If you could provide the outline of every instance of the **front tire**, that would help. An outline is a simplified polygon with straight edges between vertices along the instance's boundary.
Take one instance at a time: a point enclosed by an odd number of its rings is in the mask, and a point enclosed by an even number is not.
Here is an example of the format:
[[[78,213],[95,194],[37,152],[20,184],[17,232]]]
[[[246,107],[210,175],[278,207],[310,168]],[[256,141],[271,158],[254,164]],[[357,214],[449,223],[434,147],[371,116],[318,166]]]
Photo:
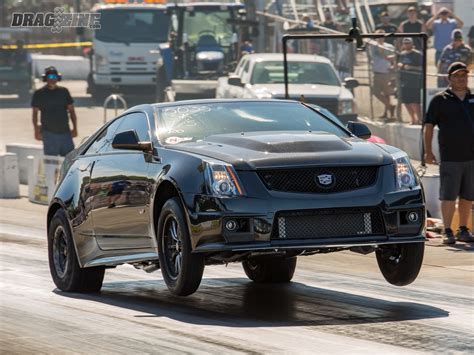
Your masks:
[[[102,286],[105,270],[103,266],[87,268],[81,268],[79,264],[68,220],[64,210],[60,209],[55,214],[50,223],[48,237],[48,251],[50,271],[55,284],[60,290],[68,292],[99,292]]]
[[[293,276],[296,267],[297,257],[274,257],[271,258],[247,260],[242,263],[243,269],[250,280],[259,283],[281,283],[290,282]]]
[[[384,247],[376,250],[376,256],[379,268],[385,279],[391,284],[398,286],[404,286],[413,282],[417,277],[421,268],[424,254],[424,243],[413,243],[411,244],[401,244]]]
[[[198,254],[192,254],[192,249],[186,221],[178,198],[175,197],[168,200],[164,205],[160,214],[157,228],[159,251],[159,259],[163,278],[170,292],[179,296],[186,296],[195,292],[198,288],[201,282],[204,269],[204,260],[202,256]]]

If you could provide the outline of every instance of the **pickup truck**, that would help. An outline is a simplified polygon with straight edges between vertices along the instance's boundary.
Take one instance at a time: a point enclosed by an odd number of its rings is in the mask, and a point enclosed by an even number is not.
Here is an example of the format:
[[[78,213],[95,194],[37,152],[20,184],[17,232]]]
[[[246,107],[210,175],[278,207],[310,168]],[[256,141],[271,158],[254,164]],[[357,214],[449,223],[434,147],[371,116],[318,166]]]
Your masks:
[[[303,94],[305,103],[318,105],[324,107],[337,116],[345,123],[351,120],[356,120],[357,116],[355,109],[354,97],[350,90],[358,86],[358,81],[353,78],[346,78],[343,82],[328,58],[322,56],[303,54],[290,54],[286,57],[288,61],[289,99],[301,100]],[[283,55],[278,53],[259,53],[245,55],[239,62],[234,73],[228,76],[219,78],[216,90],[216,98],[234,98],[285,99],[284,80]]]

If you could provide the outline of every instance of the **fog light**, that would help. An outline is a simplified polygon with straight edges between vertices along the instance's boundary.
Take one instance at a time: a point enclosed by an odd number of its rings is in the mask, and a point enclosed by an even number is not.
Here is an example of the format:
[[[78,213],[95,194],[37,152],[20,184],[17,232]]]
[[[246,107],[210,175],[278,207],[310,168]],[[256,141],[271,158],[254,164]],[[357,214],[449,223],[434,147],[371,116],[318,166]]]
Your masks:
[[[417,212],[411,211],[412,212],[407,212],[407,220],[411,223],[415,223],[419,221],[419,214]]]
[[[235,231],[238,225],[236,221],[234,220],[230,220],[225,223],[225,228],[229,231]]]

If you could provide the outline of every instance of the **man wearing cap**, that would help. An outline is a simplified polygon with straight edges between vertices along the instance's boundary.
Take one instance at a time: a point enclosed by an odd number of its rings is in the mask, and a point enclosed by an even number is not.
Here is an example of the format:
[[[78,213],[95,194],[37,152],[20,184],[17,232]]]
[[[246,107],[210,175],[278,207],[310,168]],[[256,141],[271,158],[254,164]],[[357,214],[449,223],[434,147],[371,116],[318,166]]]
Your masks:
[[[418,50],[414,49],[412,38],[407,37],[402,39],[402,51],[399,55],[397,64],[399,71],[399,78],[400,100],[405,106],[410,116],[412,125],[421,124],[421,106],[422,68],[422,55]]]
[[[35,139],[43,141],[44,155],[65,156],[74,148],[72,137],[77,137],[77,119],[74,108],[73,101],[68,89],[57,85],[57,82],[62,78],[55,67],[47,67],[44,72],[43,79],[46,83],[43,87],[35,91],[33,95],[31,105],[33,109],[33,122]],[[38,112],[41,112],[41,125],[38,124]],[[72,122],[72,131],[69,127],[69,115]]]
[[[417,14],[417,10],[415,6],[411,6],[407,9],[408,19],[402,22],[401,23],[398,29],[398,32],[403,33],[417,33],[426,32],[426,28],[424,24],[418,19]],[[414,38],[414,44],[416,49],[421,50],[422,48],[422,42],[421,38]]]
[[[468,45],[464,44],[463,39],[462,33],[460,29],[455,29],[452,33],[452,42],[444,48],[439,60],[438,67],[438,74],[447,74],[449,65],[455,62],[462,62],[467,65],[467,66],[471,64],[471,49]],[[448,85],[448,80],[444,77],[438,77],[438,87],[444,87]]]
[[[445,226],[444,244],[455,244],[456,240],[464,242],[474,242],[474,238],[469,230],[468,223],[474,199],[474,96],[468,88],[468,68],[463,62],[455,62],[448,67],[448,76],[449,88],[435,95],[430,103],[425,119],[424,136],[425,162],[429,164],[436,164],[437,162],[432,150],[432,140],[434,128],[437,124],[439,129],[438,138],[440,157],[440,196],[443,221]],[[451,228],[453,216],[455,211],[458,197],[459,228],[455,236]]]
[[[388,14],[388,12],[384,11],[380,13],[380,15],[381,23],[376,26],[376,30],[382,30],[386,33],[396,33],[397,31],[397,26],[391,22],[390,23],[390,18]],[[390,44],[393,45],[396,38],[392,37],[387,37],[385,41],[385,42]]]
[[[460,18],[456,16],[446,7],[442,7],[437,13],[428,20],[426,24],[426,28],[433,31],[434,43],[434,47],[436,51],[435,56],[435,64],[438,64],[441,54],[445,46],[451,42],[451,35],[454,29],[458,28],[462,28],[464,23]]]

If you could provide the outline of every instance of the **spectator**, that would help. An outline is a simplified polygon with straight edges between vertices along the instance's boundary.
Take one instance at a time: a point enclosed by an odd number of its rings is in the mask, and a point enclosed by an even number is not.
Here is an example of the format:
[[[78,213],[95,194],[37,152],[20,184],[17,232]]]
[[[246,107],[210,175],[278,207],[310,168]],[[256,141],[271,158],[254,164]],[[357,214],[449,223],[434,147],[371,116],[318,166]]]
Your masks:
[[[424,24],[417,18],[417,10],[415,6],[411,6],[407,9],[408,19],[402,22],[398,28],[398,32],[403,33],[417,33],[426,32],[426,28]],[[422,48],[422,38],[414,38],[414,44],[416,49],[421,50]]]
[[[440,57],[438,65],[438,74],[447,74],[449,65],[455,62],[462,62],[467,65],[467,66],[471,64],[471,48],[463,42],[463,38],[461,30],[455,29],[452,33],[452,42],[445,47]],[[444,87],[448,85],[448,80],[444,77],[438,77],[438,87]]]
[[[438,139],[440,152],[440,195],[442,215],[445,228],[444,244],[455,244],[456,240],[464,242],[473,242],[474,239],[467,226],[474,198],[474,96],[468,89],[468,70],[465,64],[461,62],[456,62],[451,64],[448,70],[449,88],[435,95],[430,104],[425,119],[424,143],[425,147],[425,161],[429,164],[437,164],[432,151],[432,138],[435,125],[439,127]],[[456,208],[455,202],[459,198],[458,208],[460,225],[455,237],[451,228],[453,216]]]
[[[44,72],[43,79],[46,83],[43,87],[35,91],[33,95],[31,105],[33,109],[33,122],[35,139],[43,141],[43,150],[45,155],[62,156],[66,156],[74,147],[72,138],[77,136],[77,120],[73,104],[73,100],[69,92],[66,88],[58,86],[57,82],[61,80],[61,76],[55,67],[47,67]],[[68,114],[69,114],[74,128],[70,130],[68,122]],[[38,112],[41,111],[41,127],[38,123]]]
[[[437,66],[442,52],[445,47],[450,43],[451,39],[451,35],[454,29],[458,28],[462,28],[463,22],[460,18],[456,16],[447,8],[444,7],[439,10],[437,14],[433,16],[427,21],[426,25],[427,29],[432,30],[434,39],[434,47],[436,51],[435,56],[435,63]]]
[[[407,37],[402,39],[402,51],[399,56],[398,62],[399,74],[400,100],[405,106],[410,116],[412,125],[419,124],[421,123],[421,109],[420,105],[421,99],[421,93],[422,79],[421,75],[422,67],[422,56],[420,52],[414,49],[412,38]]]
[[[312,19],[311,19],[309,15],[305,14],[304,14],[301,19],[301,20],[305,22],[304,28],[308,30],[310,30],[314,29],[314,23]]]
[[[241,56],[243,56],[247,54],[251,54],[254,53],[253,44],[251,40],[250,39],[246,39],[242,44],[240,48],[241,52]]]
[[[393,118],[395,106],[390,103],[390,97],[392,90],[390,85],[391,79],[391,70],[395,49],[393,45],[386,43],[384,38],[376,38],[377,44],[370,46],[370,53],[372,61],[372,67],[374,74],[373,89],[375,97],[384,104],[384,114],[379,118],[387,118],[390,111],[390,118]],[[379,29],[374,32],[381,34],[385,33],[383,29]]]
[[[388,12],[384,11],[380,13],[380,17],[381,23],[376,26],[376,30],[382,30],[386,33],[393,33],[397,32],[397,26],[391,22],[390,23],[390,18],[388,14]],[[388,37],[385,41],[393,46],[395,39],[396,38],[392,37]]]

